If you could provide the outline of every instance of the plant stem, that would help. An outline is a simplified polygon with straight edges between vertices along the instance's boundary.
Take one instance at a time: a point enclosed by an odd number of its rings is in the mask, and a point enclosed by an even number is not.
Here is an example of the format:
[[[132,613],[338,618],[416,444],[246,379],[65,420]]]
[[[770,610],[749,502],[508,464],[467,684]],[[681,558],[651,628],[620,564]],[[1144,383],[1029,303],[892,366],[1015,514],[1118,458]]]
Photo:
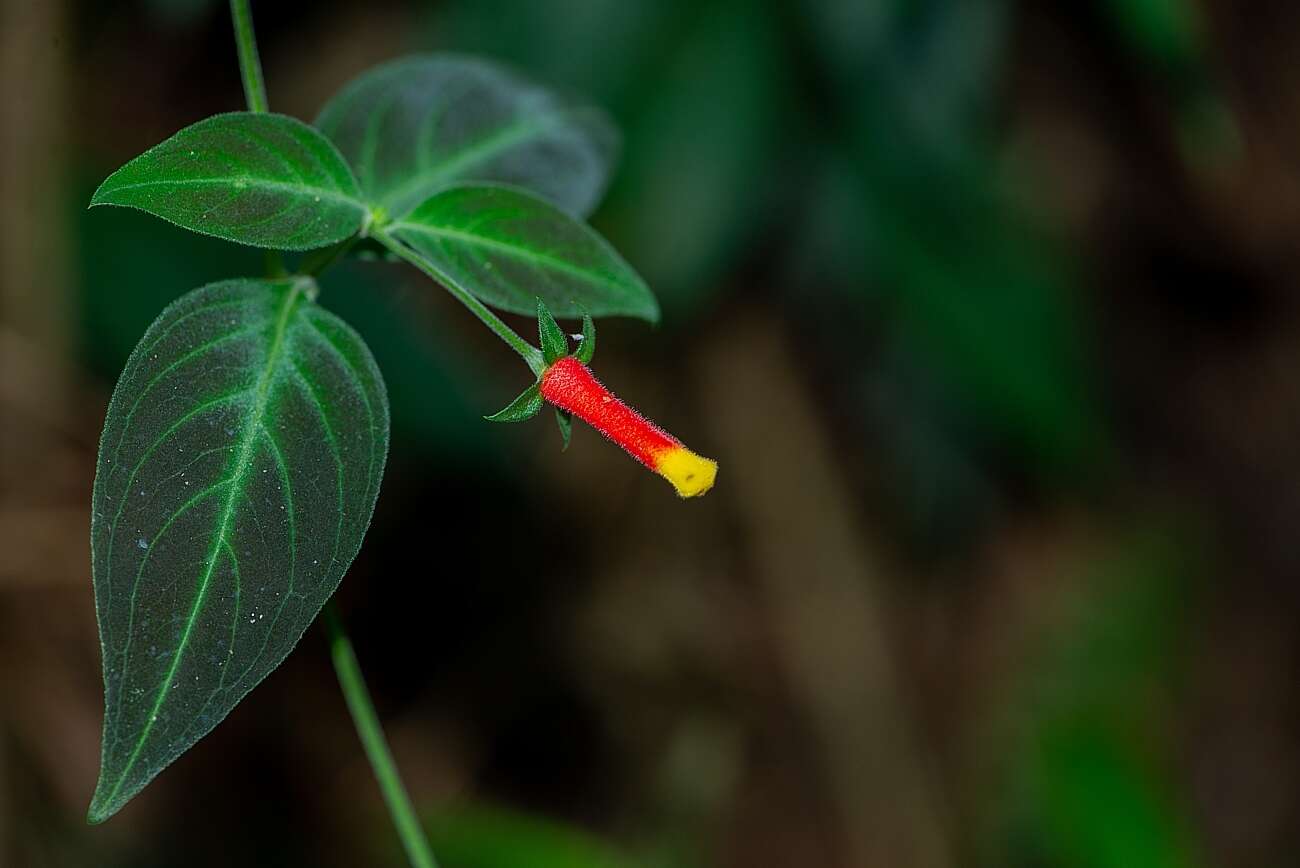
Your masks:
[[[474,296],[462,288],[430,262],[403,244],[382,231],[374,231],[372,236],[392,252],[414,265],[442,286],[522,358],[533,373],[540,377],[546,366],[541,352],[512,329]]]
[[[264,113],[268,111],[268,104],[263,76],[255,38],[249,0],[231,0],[230,4],[235,33],[242,79],[249,111],[255,113]]]
[[[410,862],[414,868],[438,868],[418,821],[385,739],[351,643],[341,624],[335,604],[331,599],[322,610],[322,621],[328,636],[333,661],[344,696],[358,733]]]

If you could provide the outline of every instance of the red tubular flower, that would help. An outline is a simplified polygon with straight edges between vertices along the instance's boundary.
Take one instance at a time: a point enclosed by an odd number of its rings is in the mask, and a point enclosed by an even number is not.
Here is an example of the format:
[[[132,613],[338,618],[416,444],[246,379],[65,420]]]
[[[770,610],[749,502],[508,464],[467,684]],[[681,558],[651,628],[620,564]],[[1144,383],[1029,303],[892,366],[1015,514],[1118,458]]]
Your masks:
[[[585,421],[644,465],[669,481],[683,498],[703,495],[713,486],[717,470],[716,462],[698,455],[617,398],[593,375],[588,367],[572,355],[556,359],[543,373],[540,382],[540,394],[545,400]]]

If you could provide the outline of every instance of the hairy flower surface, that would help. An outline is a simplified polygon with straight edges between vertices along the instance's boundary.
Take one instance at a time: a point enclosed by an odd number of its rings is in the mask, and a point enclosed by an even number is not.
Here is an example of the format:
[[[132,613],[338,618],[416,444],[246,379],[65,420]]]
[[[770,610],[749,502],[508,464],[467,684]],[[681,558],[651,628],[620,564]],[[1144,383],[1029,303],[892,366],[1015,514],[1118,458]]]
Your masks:
[[[541,395],[545,400],[583,420],[647,467],[670,482],[681,497],[692,497],[704,494],[714,485],[718,463],[695,453],[616,397],[595,377],[587,366],[571,355],[556,359],[543,373],[540,382]]]

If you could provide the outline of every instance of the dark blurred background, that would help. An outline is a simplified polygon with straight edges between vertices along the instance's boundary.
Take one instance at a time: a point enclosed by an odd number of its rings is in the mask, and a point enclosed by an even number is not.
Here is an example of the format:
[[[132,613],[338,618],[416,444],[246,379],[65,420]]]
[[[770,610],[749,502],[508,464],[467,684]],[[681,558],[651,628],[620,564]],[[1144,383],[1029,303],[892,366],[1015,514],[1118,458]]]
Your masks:
[[[600,370],[609,384],[723,468],[710,496],[688,503],[586,428],[564,454],[553,423],[494,427],[480,421],[526,384],[524,369],[462,309],[409,268],[352,263],[328,277],[320,301],[356,325],[374,349],[392,394],[394,443],[375,523],[339,597],[400,764],[446,868],[656,868],[706,866],[1197,868],[1294,865],[1300,844],[1300,94],[1300,6],[1290,0],[519,0],[291,4],[254,2],[272,108],[307,119],[355,73],[398,54],[437,49],[484,53],[608,108],[626,135],[614,187],[593,221],[646,277],[666,309],[660,328],[616,320],[602,324]],[[102,697],[87,540],[95,451],[108,396],[129,351],[164,304],[207,281],[262,271],[261,253],[199,238],[132,211],[84,207],[98,181],[127,159],[205,115],[243,107],[227,6],[213,0],[0,0],[0,866],[399,866],[403,860],[348,718],[318,630],[216,730],[104,827],[83,824],[96,772]]]

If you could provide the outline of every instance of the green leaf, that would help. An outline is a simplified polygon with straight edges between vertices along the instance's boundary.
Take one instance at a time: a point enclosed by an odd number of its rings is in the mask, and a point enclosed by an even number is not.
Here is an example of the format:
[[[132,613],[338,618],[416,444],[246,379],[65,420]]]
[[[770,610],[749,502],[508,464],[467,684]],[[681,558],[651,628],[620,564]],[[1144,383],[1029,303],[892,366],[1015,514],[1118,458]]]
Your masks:
[[[537,315],[539,335],[539,340],[545,362],[549,365],[568,354],[568,344],[566,336],[540,297],[537,301]]]
[[[338,584],[360,547],[374,508],[387,453],[390,420],[384,385],[367,347],[346,324],[311,301],[315,285],[302,278],[291,281],[236,280],[213,284],[185,295],[156,319],[130,357],[108,408],[94,489],[91,528],[94,583],[102,649],[106,704],[100,777],[89,812],[90,822],[104,821],[217,723],[286,657]]]
[[[575,355],[578,360],[584,364],[589,364],[594,355],[596,344],[595,326],[592,317],[584,311],[581,341]]]
[[[137,208],[189,230],[252,246],[297,250],[316,248],[341,241],[362,229],[368,215],[349,167],[331,143],[318,132],[294,118],[271,114],[233,113],[213,116],[186,128],[123,166],[101,184],[90,205],[116,205]]]
[[[459,181],[500,181],[531,189],[570,213],[584,217],[594,209],[606,187],[618,141],[614,127],[598,109],[575,105],[503,68],[483,60],[454,55],[424,55],[401,59],[373,69],[350,83],[323,108],[315,125],[334,141],[357,172],[361,187],[370,201],[399,218],[436,191]]]
[[[540,384],[534,383],[518,396],[507,406],[493,415],[484,417],[488,421],[507,423],[521,422],[533,418],[540,410],[544,402],[540,392]]]
[[[420,253],[446,278],[484,302],[510,312],[533,315],[539,297],[556,316],[577,318],[585,310],[596,316],[627,315],[656,322],[659,312],[657,301],[640,277],[598,233],[540,198],[519,189],[498,185],[458,185],[434,195],[387,231]]]
[[[562,451],[567,451],[571,440],[572,426],[572,414],[557,408],[556,413],[557,424],[561,433],[563,442]]]

